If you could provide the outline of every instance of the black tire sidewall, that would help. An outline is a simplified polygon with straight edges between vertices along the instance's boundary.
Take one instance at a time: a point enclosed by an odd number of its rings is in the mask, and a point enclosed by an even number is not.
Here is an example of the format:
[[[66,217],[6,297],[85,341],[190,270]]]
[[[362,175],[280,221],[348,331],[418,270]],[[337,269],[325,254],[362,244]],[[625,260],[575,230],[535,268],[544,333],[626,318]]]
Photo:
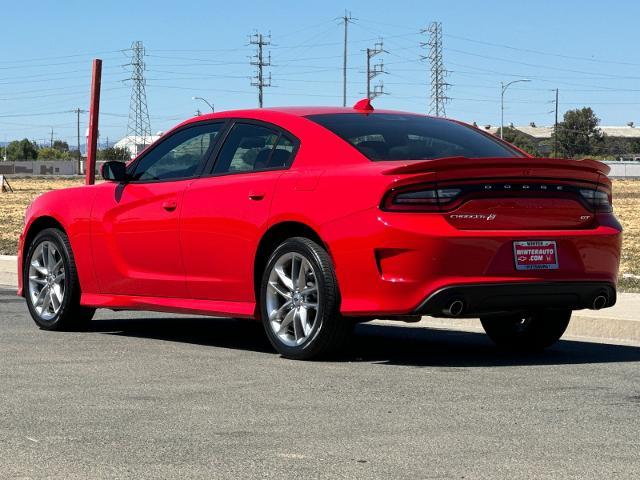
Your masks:
[[[37,325],[44,329],[56,329],[61,321],[73,307],[74,300],[76,300],[75,269],[74,265],[72,269],[72,259],[68,247],[68,240],[63,232],[57,229],[51,228],[39,232],[29,246],[27,254],[25,258],[23,275],[26,301],[30,314]],[[40,317],[32,303],[29,287],[29,267],[31,263],[33,254],[38,246],[45,241],[50,241],[55,245],[61,255],[65,271],[64,285],[65,291],[61,307],[55,316],[49,320],[45,320]]]
[[[498,345],[503,348],[510,349],[539,350],[549,347],[558,341],[567,329],[572,314],[571,310],[543,310],[530,314],[532,317],[530,323],[523,328],[518,327],[517,322],[524,316],[520,314],[495,316],[481,318],[481,322],[488,336]]]
[[[322,247],[306,239],[291,238],[279,245],[270,256],[262,276],[260,292],[260,313],[266,333],[272,345],[284,356],[292,358],[309,358],[313,356],[319,339],[324,333],[329,320],[337,314],[337,306],[338,296],[333,265],[327,255],[323,260],[319,253]],[[266,297],[270,272],[277,260],[286,253],[297,253],[304,256],[311,264],[314,270],[318,287],[322,300],[319,304],[316,318],[311,335],[300,345],[292,347],[281,342],[271,327],[267,310]]]

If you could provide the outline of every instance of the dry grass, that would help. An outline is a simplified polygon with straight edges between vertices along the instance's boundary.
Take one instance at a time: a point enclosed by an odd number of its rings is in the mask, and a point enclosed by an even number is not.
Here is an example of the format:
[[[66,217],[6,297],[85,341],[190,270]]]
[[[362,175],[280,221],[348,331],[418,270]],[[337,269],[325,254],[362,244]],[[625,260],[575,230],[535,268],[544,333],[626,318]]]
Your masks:
[[[17,241],[23,226],[25,209],[33,200],[36,196],[46,191],[79,185],[83,183],[83,178],[73,179],[51,178],[9,178],[8,180],[15,193],[0,193],[0,254],[15,255],[17,250]]]
[[[622,285],[628,289],[640,289],[640,278],[633,278],[640,275],[640,181],[634,180],[614,180],[614,206],[616,215],[624,226],[624,241],[621,267]],[[0,195],[0,220],[2,224],[0,231],[0,254],[15,254],[18,237],[23,226],[23,219],[25,208],[38,194],[47,191],[81,184],[84,179],[29,178],[9,180],[16,193]]]
[[[614,212],[624,227],[622,256],[620,272],[621,276],[621,287],[626,290],[640,291],[640,180],[613,180]]]

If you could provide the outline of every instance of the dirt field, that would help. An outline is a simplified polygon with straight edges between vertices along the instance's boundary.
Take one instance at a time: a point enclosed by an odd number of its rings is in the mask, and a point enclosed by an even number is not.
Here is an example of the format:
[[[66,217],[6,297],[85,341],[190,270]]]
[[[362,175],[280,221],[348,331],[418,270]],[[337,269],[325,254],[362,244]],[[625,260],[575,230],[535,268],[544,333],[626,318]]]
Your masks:
[[[640,277],[634,278],[640,275],[640,181],[632,180],[614,180],[614,203],[615,213],[625,228],[621,272],[621,285],[627,289],[640,290]],[[25,208],[40,192],[82,184],[83,179],[52,179],[29,178],[25,179],[9,179],[16,193],[0,194],[0,254],[15,254],[18,237],[23,225],[23,219]]]
[[[26,208],[36,196],[46,191],[79,185],[83,184],[83,179],[17,178],[7,178],[15,193],[0,193],[0,254],[11,255],[16,255],[18,237],[23,227],[24,215]]]
[[[620,274],[621,274],[620,285],[621,289],[632,291],[640,291],[640,180],[613,180],[614,190],[613,194],[614,212],[624,227],[622,256]]]

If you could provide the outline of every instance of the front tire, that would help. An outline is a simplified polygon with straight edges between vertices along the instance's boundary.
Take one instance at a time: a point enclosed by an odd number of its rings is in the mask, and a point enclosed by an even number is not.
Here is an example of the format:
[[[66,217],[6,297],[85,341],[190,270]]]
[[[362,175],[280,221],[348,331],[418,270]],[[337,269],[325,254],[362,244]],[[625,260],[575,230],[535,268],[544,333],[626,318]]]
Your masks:
[[[49,228],[39,232],[29,246],[25,260],[23,273],[26,302],[30,313],[34,321],[41,329],[50,330],[80,330],[85,328],[96,310],[80,306],[80,288],[73,254],[67,235],[61,230],[54,228]]]
[[[338,350],[343,347],[353,329],[353,323],[339,314],[339,293],[332,261],[325,249],[311,240],[301,237],[295,237],[285,241],[274,251],[266,265],[262,278],[260,299],[261,315],[266,333],[272,345],[283,356],[294,359],[306,360],[325,356]]]
[[[484,317],[480,318],[483,328],[488,335],[499,347],[516,350],[539,351],[556,343],[566,331],[572,314],[571,310],[547,310],[534,313],[499,315]]]

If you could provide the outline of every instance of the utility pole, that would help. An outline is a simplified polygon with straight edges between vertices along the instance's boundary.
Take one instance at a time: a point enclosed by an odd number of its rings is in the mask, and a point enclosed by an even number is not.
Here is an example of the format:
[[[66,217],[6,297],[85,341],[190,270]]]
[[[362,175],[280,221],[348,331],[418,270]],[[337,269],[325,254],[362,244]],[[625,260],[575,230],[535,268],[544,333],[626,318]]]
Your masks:
[[[421,60],[428,60],[430,65],[430,81],[431,85],[430,98],[429,113],[436,116],[446,116],[445,105],[450,99],[446,94],[447,88],[451,85],[445,81],[449,72],[444,68],[443,55],[442,26],[441,22],[431,22],[427,28],[421,30],[421,33],[427,35],[427,41],[420,44],[423,48],[428,48],[428,54],[421,57]]]
[[[259,108],[263,108],[263,98],[264,88],[271,86],[271,72],[265,80],[264,69],[271,65],[271,60],[270,51],[266,59],[264,53],[264,47],[271,44],[271,35],[264,35],[260,33],[255,34],[250,36],[250,45],[256,45],[256,53],[249,64],[257,67],[256,75],[251,83],[252,86],[256,86],[258,90],[258,100]]]
[[[80,174],[81,172],[81,163],[80,140],[80,114],[87,112],[79,108],[77,108],[71,111],[76,114],[77,118],[77,173]]]
[[[50,133],[50,148],[53,148],[53,139],[54,133],[53,128],[52,126]]]
[[[557,87],[555,90],[555,111],[554,134],[554,157],[558,157],[558,110],[559,90]]]
[[[347,12],[346,9],[343,16],[336,19],[343,22],[344,28],[344,37],[343,60],[343,107],[346,107],[347,85],[347,76],[348,38],[348,27],[349,23],[353,23],[356,19],[351,16],[351,12]]]
[[[381,38],[379,41],[374,44],[374,48],[366,48],[367,62],[367,67],[366,78],[367,82],[366,87],[367,98],[371,100],[376,97],[384,94],[382,81],[374,89],[372,93],[371,89],[371,80],[377,76],[385,73],[383,61],[381,61],[372,67],[371,62],[372,58],[382,53],[387,53],[383,48],[383,42]]]
[[[133,41],[131,48],[132,55],[131,61],[128,65],[132,68],[131,77],[127,80],[132,82],[132,87],[130,101],[127,135],[133,138],[135,147],[134,155],[138,154],[138,143],[140,140],[143,149],[146,145],[151,136],[151,129],[147,105],[146,92],[146,82],[144,76],[145,67],[144,56],[146,55],[145,50],[141,41]]]

